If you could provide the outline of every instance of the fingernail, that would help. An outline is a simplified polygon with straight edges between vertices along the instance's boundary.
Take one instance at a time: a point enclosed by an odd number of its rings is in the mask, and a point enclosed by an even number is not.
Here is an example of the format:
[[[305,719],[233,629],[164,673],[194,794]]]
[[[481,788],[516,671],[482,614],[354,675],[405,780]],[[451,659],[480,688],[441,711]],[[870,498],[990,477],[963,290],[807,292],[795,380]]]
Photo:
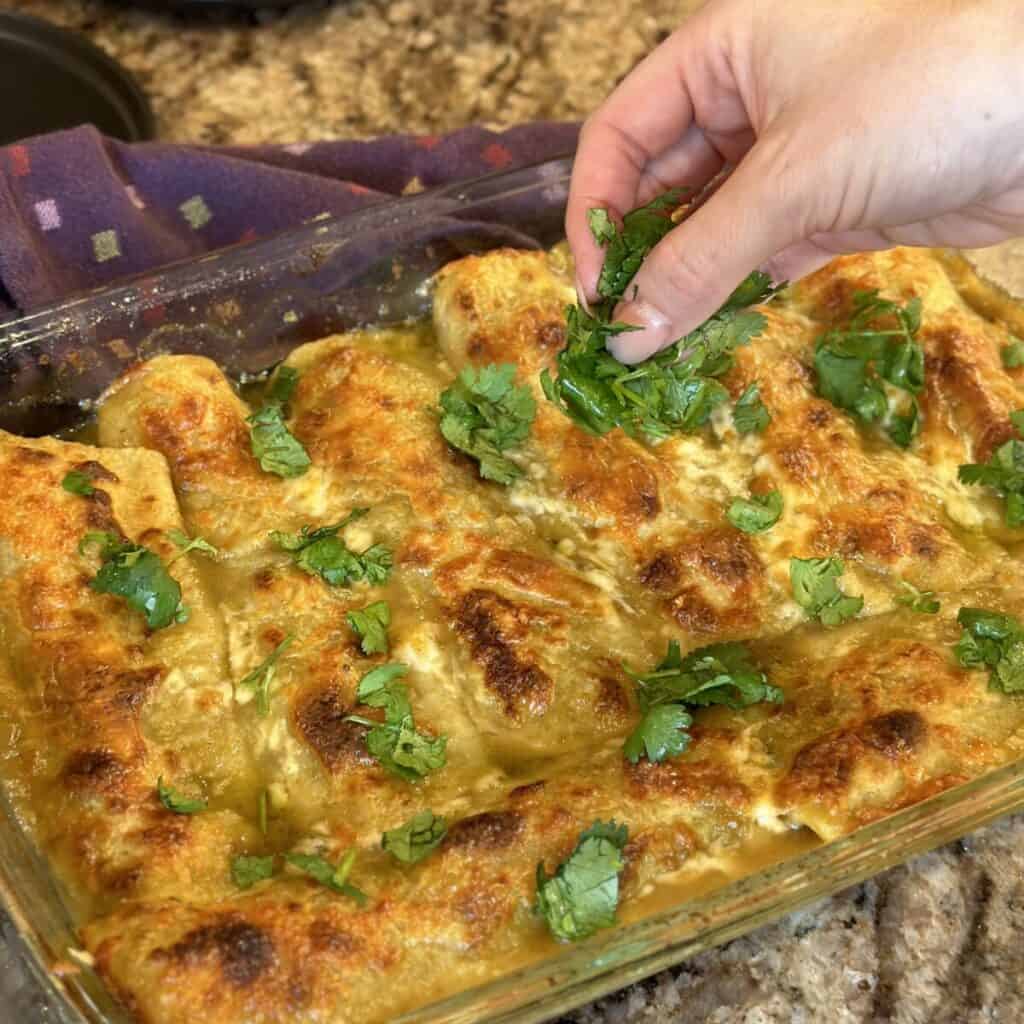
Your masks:
[[[575,289],[579,305],[589,314],[592,312],[585,288],[578,274],[575,276]]]
[[[621,333],[609,339],[608,348],[616,359],[626,363],[636,363],[651,356],[676,340],[671,322],[660,310],[644,301],[627,302],[617,309],[613,318],[617,322],[622,322],[637,325],[640,330]]]

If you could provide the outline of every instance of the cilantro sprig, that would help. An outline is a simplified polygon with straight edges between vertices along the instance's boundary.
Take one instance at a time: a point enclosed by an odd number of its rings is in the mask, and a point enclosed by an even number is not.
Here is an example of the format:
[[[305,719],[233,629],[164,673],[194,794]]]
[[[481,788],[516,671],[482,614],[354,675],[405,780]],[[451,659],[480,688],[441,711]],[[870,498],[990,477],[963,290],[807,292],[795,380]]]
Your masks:
[[[689,710],[714,704],[740,709],[759,702],[782,703],[782,691],[768,682],[767,675],[757,667],[747,646],[736,642],[709,645],[695,650],[683,658],[678,641],[669,642],[667,654],[652,672],[636,673],[626,668],[627,673],[637,682],[637,697],[643,716],[633,733],[626,739],[624,754],[635,765],[644,755],[649,761],[658,762],[681,755],[688,747],[691,737],[687,730],[693,720]]]
[[[272,530],[269,537],[281,549],[290,553],[296,566],[311,575],[318,575],[331,586],[346,586],[364,580],[372,584],[384,584],[390,574],[393,560],[390,550],[382,544],[376,544],[359,553],[351,551],[338,535],[344,527],[366,515],[369,509],[357,508],[337,524],[315,528],[304,524],[296,535]]]
[[[764,431],[771,422],[772,417],[761,399],[758,382],[756,380],[745,390],[736,402],[733,411],[733,421],[735,428],[739,434],[760,433]]]
[[[303,446],[291,433],[284,421],[284,409],[293,394],[299,378],[298,372],[290,367],[281,367],[276,373],[267,395],[267,401],[260,410],[248,417],[252,453],[264,471],[285,478],[293,478],[304,474],[311,466],[311,459]]]
[[[836,626],[856,616],[863,608],[863,597],[844,594],[837,581],[846,569],[842,560],[838,555],[827,558],[790,558],[790,576],[794,599],[805,611],[809,618],[814,618],[826,626]]]
[[[1012,437],[998,448],[991,456],[987,463],[961,465],[958,470],[958,478],[962,483],[970,485],[978,484],[990,487],[1005,500],[1005,517],[1007,526],[1016,527],[1024,525],[1024,442]],[[1011,413],[1010,421],[1018,431],[1024,435],[1024,409]]]
[[[71,470],[62,478],[62,487],[66,492],[83,497],[91,497],[95,492],[95,488],[90,477],[85,473],[79,470]]]
[[[416,730],[407,688],[400,678],[407,673],[407,666],[399,663],[390,663],[371,670],[360,681],[357,691],[358,702],[370,707],[383,708],[384,722],[353,715],[347,716],[348,720],[367,727],[367,749],[388,771],[407,781],[414,782],[446,765],[446,736],[431,737]]]
[[[658,442],[676,432],[695,432],[707,422],[713,409],[729,397],[717,379],[732,366],[732,353],[762,331],[765,323],[763,315],[746,307],[769,300],[778,290],[764,273],[752,272],[712,317],[669,347],[635,366],[623,366],[607,350],[607,343],[614,335],[637,328],[609,320],[648,251],[674,226],[667,213],[678,203],[678,193],[671,193],[625,216],[621,231],[602,210],[590,210],[590,227],[597,241],[605,247],[605,260],[598,286],[602,299],[590,313],[574,305],[567,310],[567,342],[556,358],[557,377],[544,370],[540,380],[546,397],[580,428],[601,436],[619,427],[631,436]]]
[[[157,781],[157,795],[162,805],[168,810],[174,813],[184,815],[191,815],[206,810],[208,803],[207,798],[191,798],[183,794],[169,784],[165,785],[162,776]]]
[[[365,654],[386,653],[388,649],[388,641],[387,630],[391,621],[390,607],[385,600],[371,603],[362,609],[354,609],[345,614],[348,624],[360,639],[361,650]]]
[[[855,292],[852,313],[844,326],[831,328],[815,342],[815,363],[819,393],[833,404],[849,412],[864,423],[882,425],[891,440],[900,447],[907,448],[920,431],[921,419],[917,396],[924,388],[924,351],[915,338],[920,326],[921,300],[915,297],[904,305],[881,298],[876,290]],[[886,391],[886,383],[910,396],[903,413],[897,412]]]
[[[353,848],[345,853],[337,865],[332,864],[321,856],[310,854],[286,854],[285,860],[326,887],[352,899],[360,906],[365,906],[368,900],[366,894],[348,881],[358,852]]]
[[[171,565],[180,558],[193,551],[197,551],[215,558],[219,553],[218,549],[201,537],[190,538],[185,532],[176,528],[168,530],[168,538],[181,550],[166,564]]]
[[[238,682],[237,688],[252,690],[255,695],[257,710],[260,716],[266,717],[270,711],[270,692],[276,673],[278,661],[294,640],[294,634],[288,634],[263,661]]]
[[[382,848],[402,863],[414,864],[424,859],[439,846],[447,833],[447,824],[444,818],[436,815],[431,810],[427,809],[415,814],[410,820],[399,826],[382,834],[381,842]]]
[[[90,582],[90,588],[99,593],[107,593],[121,597],[134,609],[142,613],[150,630],[164,628],[175,622],[184,623],[189,617],[189,610],[182,602],[180,585],[168,572],[160,557],[144,546],[132,543],[109,532],[93,531],[85,534],[79,544],[79,552],[84,555],[97,546],[102,563],[96,575]]]
[[[936,614],[940,609],[940,601],[936,599],[935,592],[930,590],[920,590],[910,583],[901,580],[899,584],[901,592],[895,596],[896,603],[904,606],[917,613],[924,614]]]
[[[619,895],[619,876],[625,866],[623,852],[628,840],[628,827],[612,822],[595,821],[591,827],[581,833],[573,852],[549,877],[543,863],[538,863],[536,877],[536,910],[545,920],[553,936],[560,941],[577,941],[615,924]]]
[[[732,499],[725,516],[733,526],[745,533],[754,534],[765,532],[777,523],[783,511],[783,497],[777,489],[762,495],[752,494],[749,499],[739,497]]]
[[[953,650],[960,664],[968,668],[989,668],[989,688],[1007,694],[1024,693],[1024,626],[1013,616],[995,611],[972,607],[962,607],[956,619],[963,629],[961,637]]]
[[[245,854],[236,856],[232,859],[230,867],[232,879],[240,889],[249,889],[258,882],[268,879],[273,876],[275,868],[275,857],[271,855],[263,856]]]
[[[527,437],[536,414],[536,404],[528,385],[515,385],[515,366],[511,364],[491,364],[480,368],[466,367],[440,397],[440,431],[448,443],[478,460],[480,477],[507,485],[522,475],[522,469],[502,453],[521,444]]]

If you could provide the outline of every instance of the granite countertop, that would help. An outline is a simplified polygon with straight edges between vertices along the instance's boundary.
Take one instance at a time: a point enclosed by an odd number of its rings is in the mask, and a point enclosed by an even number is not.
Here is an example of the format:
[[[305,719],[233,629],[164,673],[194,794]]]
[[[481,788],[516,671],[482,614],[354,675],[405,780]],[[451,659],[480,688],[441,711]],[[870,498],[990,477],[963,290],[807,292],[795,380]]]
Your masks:
[[[153,101],[163,139],[209,143],[287,142],[332,137],[366,137],[390,131],[441,132],[475,121],[498,127],[536,118],[582,118],[640,57],[668,34],[695,0],[367,0],[308,4],[290,13],[212,26],[87,0],[21,0],[9,5],[82,31],[134,72]],[[671,1021],[681,1024],[866,1024],[1012,1024],[1024,1017],[1024,816],[1020,814],[912,862],[572,1014],[566,1021],[583,1024]]]

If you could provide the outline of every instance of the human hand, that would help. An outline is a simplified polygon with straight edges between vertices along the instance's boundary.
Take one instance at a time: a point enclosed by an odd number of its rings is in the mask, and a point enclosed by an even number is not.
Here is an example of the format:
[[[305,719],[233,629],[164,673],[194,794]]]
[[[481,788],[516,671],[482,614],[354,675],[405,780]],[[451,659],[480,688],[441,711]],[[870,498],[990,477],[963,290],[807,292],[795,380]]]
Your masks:
[[[783,4],[760,0],[712,0],[638,66],[584,125],[573,174],[566,220],[567,236],[576,259],[580,298],[593,301],[603,255],[587,229],[587,209],[604,206],[615,219],[672,186],[702,187],[726,166],[735,167],[715,194],[659,243],[633,280],[637,291],[615,311],[615,318],[644,328],[615,336],[613,355],[634,363],[673,343],[714,312],[749,271],[761,267],[777,280],[800,278],[840,253],[907,245],[980,247],[1024,232],[1024,22],[1015,0],[798,0]]]

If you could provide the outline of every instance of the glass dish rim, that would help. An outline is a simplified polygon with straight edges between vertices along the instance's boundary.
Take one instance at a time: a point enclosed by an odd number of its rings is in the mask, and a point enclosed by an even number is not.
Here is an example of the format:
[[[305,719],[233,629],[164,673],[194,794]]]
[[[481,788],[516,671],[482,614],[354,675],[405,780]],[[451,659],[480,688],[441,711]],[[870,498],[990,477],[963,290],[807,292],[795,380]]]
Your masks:
[[[472,1021],[530,1024],[563,1013],[746,932],[1013,811],[1024,809],[1024,762],[1023,758],[915,804],[832,841],[731,882],[706,895],[610,930],[544,959],[401,1015],[394,1024],[468,1024]],[[308,248],[339,243],[407,217],[463,215],[477,206],[544,188],[567,188],[572,158],[564,157],[377,203],[345,216],[316,219],[256,241],[234,245],[75,294],[23,316],[0,322],[0,348],[28,346],[68,326],[101,322],[105,311],[120,309],[127,300],[156,306],[167,296],[214,289],[256,266],[262,271],[292,262]],[[111,1002],[95,974],[87,967],[58,979],[53,970],[58,953],[43,939],[37,915],[55,910],[26,907],[17,874],[25,867],[0,858],[0,901],[10,913],[27,954],[29,972],[41,990],[56,1001],[61,1022],[128,1021],[126,1011]],[[0,828],[20,828],[6,798],[0,792]],[[26,846],[30,870],[41,871],[42,859]],[[55,884],[46,871],[47,882],[56,895]]]

